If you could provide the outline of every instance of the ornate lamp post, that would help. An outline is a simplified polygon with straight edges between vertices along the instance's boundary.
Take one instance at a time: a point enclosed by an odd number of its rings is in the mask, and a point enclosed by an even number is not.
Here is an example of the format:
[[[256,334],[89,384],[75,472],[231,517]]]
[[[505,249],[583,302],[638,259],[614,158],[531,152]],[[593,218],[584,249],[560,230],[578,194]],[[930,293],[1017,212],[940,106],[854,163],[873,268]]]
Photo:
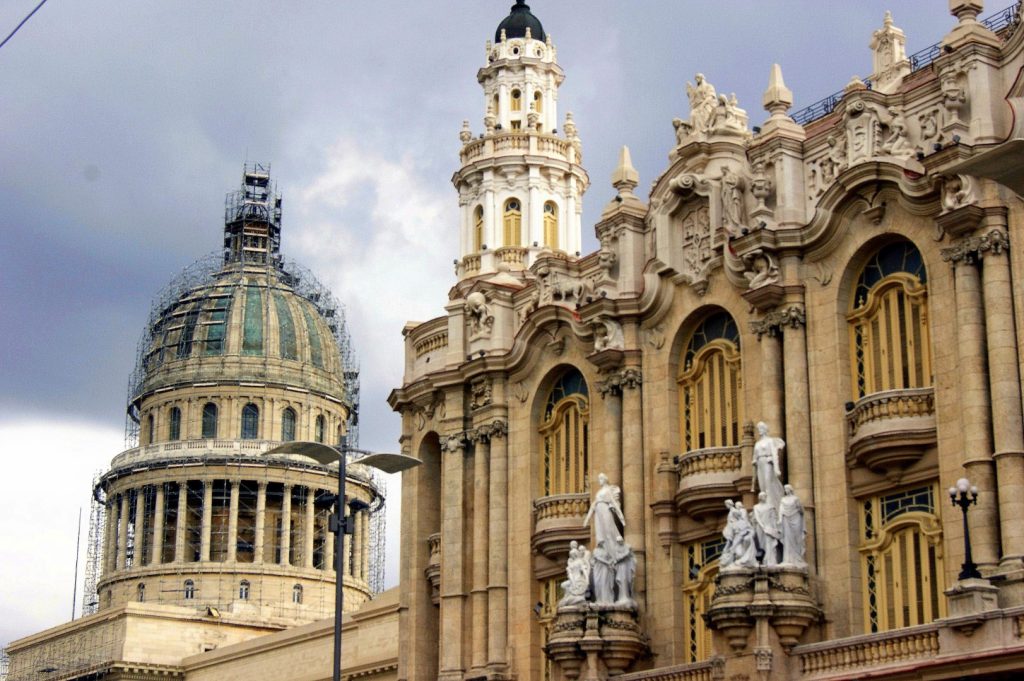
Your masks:
[[[364,455],[357,460],[360,465],[376,468],[386,473],[395,473],[420,465],[421,461],[408,455],[389,453],[372,453],[342,446],[334,447],[321,443],[305,441],[284,443],[267,451],[265,455],[297,454],[309,457],[325,466],[335,462],[339,464],[338,483],[338,493],[334,512],[329,519],[329,530],[336,535],[335,546],[336,550],[335,563],[336,581],[334,631],[333,681],[341,681],[342,642],[341,638],[343,611],[343,553],[341,549],[343,534],[352,534],[354,518],[346,514],[346,455],[350,453],[360,453]]]
[[[981,579],[981,575],[972,559],[972,552],[967,515],[969,505],[977,503],[978,491],[977,487],[971,485],[967,478],[961,478],[948,491],[953,506],[959,506],[962,511],[965,549],[965,557],[958,580],[971,579]]]

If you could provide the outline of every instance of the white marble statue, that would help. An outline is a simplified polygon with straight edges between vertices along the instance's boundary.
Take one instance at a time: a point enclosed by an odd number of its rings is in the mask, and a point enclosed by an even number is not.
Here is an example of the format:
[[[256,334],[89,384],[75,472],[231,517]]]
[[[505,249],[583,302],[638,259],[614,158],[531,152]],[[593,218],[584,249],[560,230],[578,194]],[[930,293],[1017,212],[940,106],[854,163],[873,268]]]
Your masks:
[[[783,488],[781,480],[781,469],[780,454],[785,446],[785,442],[779,438],[770,437],[768,426],[763,422],[758,422],[757,427],[759,438],[754,446],[753,460],[754,478],[751,491],[759,490],[767,494],[767,503],[773,508],[779,508],[779,502],[783,495]]]
[[[591,562],[590,552],[583,545],[579,545],[576,541],[571,541],[566,568],[567,578],[562,584],[564,596],[559,602],[559,606],[579,605],[586,602],[587,593],[590,588]]]
[[[635,557],[630,546],[620,536],[610,541],[602,540],[594,550],[592,560],[592,570],[593,602],[598,605],[635,605],[633,598],[633,582],[636,568]]]
[[[728,509],[727,522],[723,535],[726,541],[725,546],[720,557],[720,564],[723,569],[734,568],[757,568],[756,546],[754,531],[742,502],[735,502],[731,499],[724,502]]]
[[[710,130],[714,121],[718,100],[715,89],[705,78],[703,74],[699,73],[695,77],[696,85],[687,82],[687,92],[691,106],[690,123],[693,129],[699,132],[706,132]]]
[[[792,486],[787,484],[784,488],[784,495],[780,502],[779,509],[782,549],[782,564],[804,568],[807,564],[804,560],[806,532],[803,506],[793,490]]]
[[[767,494],[762,491],[758,497],[758,502],[753,508],[753,523],[756,542],[762,553],[761,564],[767,566],[773,566],[779,564],[779,548],[781,533],[779,521],[778,510],[767,501]]]
[[[600,548],[603,541],[606,548],[610,548],[617,540],[621,540],[625,525],[624,517],[620,506],[621,491],[619,487],[609,483],[607,476],[601,472],[597,478],[599,486],[583,523],[585,527],[593,520],[595,546]]]

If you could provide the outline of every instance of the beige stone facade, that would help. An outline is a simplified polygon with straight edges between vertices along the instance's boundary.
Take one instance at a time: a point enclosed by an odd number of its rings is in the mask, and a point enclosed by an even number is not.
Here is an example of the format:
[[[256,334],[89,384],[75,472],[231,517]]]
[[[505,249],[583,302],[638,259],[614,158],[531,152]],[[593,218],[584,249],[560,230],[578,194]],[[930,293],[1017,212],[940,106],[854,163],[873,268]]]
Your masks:
[[[463,252],[444,317],[405,327],[406,379],[389,400],[403,418],[402,448],[424,463],[404,476],[402,542],[400,680],[601,678],[627,671],[625,678],[704,679],[999,676],[1024,667],[1020,486],[1024,478],[1021,388],[1022,266],[1014,245],[1024,239],[1020,174],[1007,168],[1020,149],[1019,108],[1024,47],[1018,7],[979,23],[980,3],[949,2],[954,28],[932,52],[907,57],[904,36],[889,16],[870,40],[875,73],[811,109],[789,114],[792,98],[778,67],[767,68],[766,122],[749,130],[750,115],[699,75],[690,86],[691,118],[677,121],[670,163],[643,198],[626,149],[613,178],[615,193],[595,228],[601,249],[587,256],[543,247],[520,266],[487,251]],[[785,441],[781,475],[804,504],[807,569],[761,568],[718,574],[727,498],[755,504],[751,461],[759,420]],[[637,616],[600,608],[558,609],[570,541],[592,542],[583,520],[601,472],[621,488],[626,541],[635,551]],[[494,128],[486,113],[482,137],[464,125],[462,167],[454,177],[465,215],[493,215],[492,190],[518,191],[487,168],[511,165],[515,148],[532,160],[544,140],[532,130]],[[518,4],[497,38],[480,84],[531,88],[530,54],[549,55],[536,19]],[[965,549],[961,514],[945,491],[963,476],[980,489],[969,513],[973,555],[984,579],[959,579]],[[580,174],[576,157],[549,172],[552,186]]]

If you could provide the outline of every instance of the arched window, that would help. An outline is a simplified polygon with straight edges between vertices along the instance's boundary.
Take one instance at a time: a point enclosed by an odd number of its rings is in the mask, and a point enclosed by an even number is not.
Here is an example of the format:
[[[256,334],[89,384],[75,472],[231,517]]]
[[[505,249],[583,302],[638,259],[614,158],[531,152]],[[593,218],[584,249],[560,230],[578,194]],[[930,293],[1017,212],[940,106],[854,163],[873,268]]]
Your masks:
[[[871,498],[862,502],[860,518],[862,569],[862,589],[866,632],[872,633],[928,623],[946,616],[946,600],[943,595],[944,585],[944,571],[942,555],[942,530],[935,508],[936,489],[934,483],[924,486]]]
[[[186,580],[185,579],[183,592],[185,600],[191,600],[195,598],[195,585],[193,580],[190,579]]]
[[[169,420],[168,439],[172,441],[181,439],[181,410],[177,407],[172,407],[169,412]]]
[[[139,583],[137,587],[137,601],[141,603],[145,601],[145,583]]]
[[[292,602],[295,604],[301,604],[303,596],[303,588],[300,584],[293,585],[292,594]]]
[[[259,409],[255,404],[249,403],[243,407],[241,425],[241,439],[255,439],[258,437],[259,425]]]
[[[239,600],[249,600],[250,592],[250,582],[247,580],[241,580],[239,587]]]
[[[705,623],[704,616],[708,611],[715,588],[715,579],[718,573],[718,560],[725,543],[722,537],[694,542],[684,545],[684,573],[682,577],[683,605],[683,630],[684,652],[687,664],[705,660],[711,655],[711,632]]]
[[[862,271],[855,285],[848,319],[850,339],[854,400],[880,391],[928,387],[933,384],[928,323],[926,272],[920,252],[911,242],[902,241],[882,247],[869,261]]]
[[[202,437],[208,439],[217,437],[218,425],[218,409],[215,403],[209,402],[203,405],[202,418]]]
[[[558,221],[558,208],[554,202],[549,201],[544,204],[544,243],[555,251],[559,248],[558,239],[559,228]]]
[[[474,212],[473,243],[473,252],[481,252],[484,241],[484,216],[482,206],[477,206]]]
[[[543,97],[542,92],[538,90],[534,92],[533,99],[533,109],[538,113],[543,113]]]
[[[315,441],[321,443],[325,442],[325,420],[323,415],[317,415],[315,422]]]
[[[153,414],[148,414],[146,422],[146,440],[147,444],[152,444],[155,439],[155,422]]]
[[[543,443],[543,464],[541,468],[541,488],[543,496],[586,492],[589,488],[589,435],[588,431],[589,409],[588,389],[584,377],[577,369],[573,368],[566,371],[558,380],[548,396],[539,430]]]
[[[505,203],[503,224],[504,228],[504,246],[520,246],[522,240],[521,235],[522,211],[520,202],[516,199],[510,199]]]
[[[518,112],[522,110],[522,97],[520,89],[514,89],[511,93],[511,111]]]
[[[288,407],[282,412],[282,433],[281,437],[283,441],[294,441],[296,436],[296,413],[292,408]]]
[[[715,447],[733,447],[739,445],[742,411],[742,388],[739,333],[733,318],[725,312],[717,312],[705,319],[693,333],[685,349],[678,379],[681,439],[684,451]]]

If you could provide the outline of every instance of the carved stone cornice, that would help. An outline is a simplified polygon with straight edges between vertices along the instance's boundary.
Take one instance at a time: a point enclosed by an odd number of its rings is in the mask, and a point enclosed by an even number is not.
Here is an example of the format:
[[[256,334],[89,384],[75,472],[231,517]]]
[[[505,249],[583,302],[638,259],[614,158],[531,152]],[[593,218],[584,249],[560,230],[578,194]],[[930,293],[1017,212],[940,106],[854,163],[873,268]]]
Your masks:
[[[631,367],[606,374],[604,379],[595,384],[602,397],[606,397],[608,394],[615,395],[620,395],[624,388],[633,389],[639,388],[642,384],[642,373],[640,369]]]
[[[942,261],[949,262],[955,267],[959,264],[974,264],[987,254],[1000,255],[1009,250],[1009,239],[1008,234],[1005,230],[996,228],[983,235],[962,238],[951,247],[941,251]]]
[[[508,430],[507,420],[495,419],[489,423],[485,423],[471,430],[467,431],[467,437],[472,443],[485,442],[489,442],[493,439],[506,437]]]
[[[794,304],[783,308],[778,308],[767,313],[759,320],[750,321],[750,330],[756,334],[759,340],[766,334],[773,338],[786,326],[795,329],[806,325],[805,310],[803,306]]]
[[[460,450],[464,450],[469,445],[469,432],[465,431],[458,431],[444,437],[441,441],[444,451],[454,453]]]

